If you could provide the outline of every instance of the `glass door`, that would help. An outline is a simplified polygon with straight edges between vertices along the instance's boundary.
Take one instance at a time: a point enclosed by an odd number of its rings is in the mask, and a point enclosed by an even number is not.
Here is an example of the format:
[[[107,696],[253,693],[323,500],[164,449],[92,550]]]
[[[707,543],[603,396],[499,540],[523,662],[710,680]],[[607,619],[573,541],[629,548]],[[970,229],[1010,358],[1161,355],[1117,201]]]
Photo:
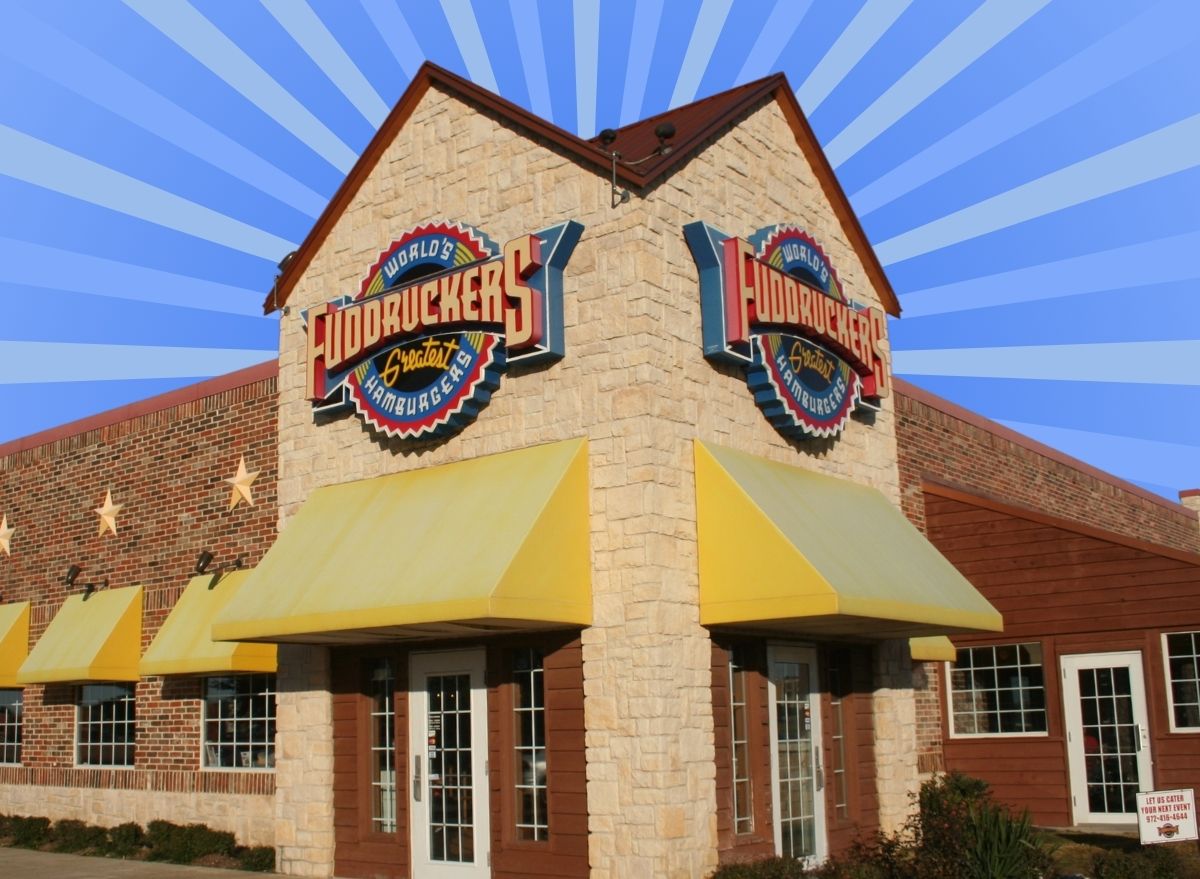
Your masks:
[[[1150,741],[1140,652],[1066,656],[1062,658],[1063,691],[1069,770],[1075,824],[1098,823],[1136,823],[1136,792],[1152,789]]]
[[[489,802],[486,769],[487,737],[483,650],[410,655],[410,763],[412,770],[409,795],[414,876],[459,879],[489,876]]]
[[[795,858],[816,864],[826,857],[821,734],[816,654],[814,649],[789,646],[775,646],[770,649],[769,688],[772,784],[775,795],[773,818],[776,851],[782,856]]]

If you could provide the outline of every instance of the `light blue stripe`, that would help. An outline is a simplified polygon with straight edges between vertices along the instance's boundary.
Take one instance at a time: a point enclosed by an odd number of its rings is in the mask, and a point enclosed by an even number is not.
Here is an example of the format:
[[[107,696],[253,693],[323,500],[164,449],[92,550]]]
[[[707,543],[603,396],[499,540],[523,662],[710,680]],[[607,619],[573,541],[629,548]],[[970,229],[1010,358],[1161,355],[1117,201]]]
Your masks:
[[[712,58],[712,54],[730,11],[732,0],[704,0],[697,17],[670,102],[669,107],[676,107],[694,100],[702,78]]]
[[[930,252],[1146,182],[1164,177],[1200,164],[1200,113],[965,208],[877,244],[875,250],[885,265],[897,262]]]
[[[1182,0],[1176,3],[1162,3],[1083,50],[849,196],[860,217],[866,215],[994,147],[1009,140],[1177,50],[1195,39],[1194,30],[1176,25],[1184,4],[1191,5],[1195,0]]]
[[[908,350],[893,352],[894,372],[904,375],[950,376],[1171,385],[1200,386],[1200,340],[1128,342],[1006,347]]]
[[[378,129],[390,109],[333,35],[304,0],[260,0],[267,10],[368,121]]]
[[[835,168],[843,163],[1049,3],[1049,0],[988,0],[983,4],[890,87],[825,146],[826,155]]]
[[[87,381],[119,381],[154,378],[182,378],[218,375],[274,359],[276,352],[270,350],[113,345],[57,342],[26,342],[0,341],[0,384],[32,384]]]
[[[13,129],[0,125],[0,173],[54,191],[275,262],[297,247],[294,243],[200,205]]]
[[[573,15],[575,58],[577,122],[576,133],[581,137],[587,138],[593,136],[596,131],[597,78],[598,74],[598,48],[600,24],[599,0],[574,0]]]
[[[779,60],[782,53],[793,37],[812,4],[813,0],[777,0],[734,82],[740,84],[769,75],[780,68]]]
[[[357,160],[357,154],[214,25],[183,0],[123,0],[127,5],[217,76],[343,173],[347,172]]]
[[[360,4],[371,20],[401,68],[410,80],[415,76],[425,58],[425,54],[418,42],[402,12],[395,4],[393,0],[360,0]]]
[[[620,115],[620,125],[627,125],[641,118],[649,72],[653,59],[658,30],[663,12],[664,0],[637,0],[631,34],[631,42],[627,65]]]
[[[328,199],[295,179],[201,119],[193,115],[86,48],[28,14],[18,5],[12,4],[4,11],[10,28],[4,43],[4,53],[30,69],[223,171],[311,217],[318,216]],[[61,64],[62,57],[70,57],[71,64]]]
[[[440,0],[441,6],[467,68],[470,79],[475,83],[495,93],[500,92],[497,83],[477,20],[468,0]]]
[[[1157,441],[1016,421],[999,421],[1003,425],[1106,471],[1121,474],[1124,479],[1172,488],[1176,492],[1200,486],[1200,445]],[[1130,402],[1136,407],[1137,400]]]
[[[1195,257],[1200,251],[1200,231],[1137,244],[910,292],[901,297],[904,318],[921,317],[987,307],[1071,296],[1119,288],[1130,282],[1139,286],[1200,279],[1200,264]]]
[[[811,116],[832,91],[857,64],[908,7],[913,0],[868,0],[796,90],[798,100],[805,114]]]
[[[522,36],[516,43],[533,112],[544,119],[550,120],[554,117],[549,87],[539,14],[535,0],[509,0],[510,11],[514,24],[514,31]]]
[[[65,290],[126,300],[165,304],[239,315],[260,316],[267,292],[231,286],[211,281],[7,238],[0,238],[0,282],[54,290]]]

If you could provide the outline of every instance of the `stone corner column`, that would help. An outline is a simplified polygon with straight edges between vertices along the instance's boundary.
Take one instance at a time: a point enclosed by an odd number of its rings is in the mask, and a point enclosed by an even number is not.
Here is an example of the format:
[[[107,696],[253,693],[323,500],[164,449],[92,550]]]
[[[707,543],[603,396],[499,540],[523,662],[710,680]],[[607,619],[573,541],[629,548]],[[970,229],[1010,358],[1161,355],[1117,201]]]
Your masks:
[[[880,829],[886,833],[897,830],[914,808],[914,795],[919,787],[917,756],[916,703],[914,695],[912,663],[907,639],[891,639],[878,644],[875,651],[875,690],[873,695],[876,771]]]

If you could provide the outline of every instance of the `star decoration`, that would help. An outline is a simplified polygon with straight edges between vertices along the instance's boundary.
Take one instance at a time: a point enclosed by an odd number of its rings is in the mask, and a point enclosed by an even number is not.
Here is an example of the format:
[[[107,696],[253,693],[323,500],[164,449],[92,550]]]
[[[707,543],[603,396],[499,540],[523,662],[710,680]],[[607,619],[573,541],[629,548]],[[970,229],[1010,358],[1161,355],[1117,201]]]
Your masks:
[[[223,480],[232,486],[228,510],[232,510],[243,500],[253,507],[254,503],[251,491],[251,485],[259,474],[259,471],[247,472],[245,464],[244,457],[239,460],[238,470],[234,477]]]
[[[15,528],[9,527],[7,523],[7,516],[0,517],[0,548],[4,551],[5,555],[11,555],[11,540],[12,536],[15,532]]]
[[[103,506],[94,510],[94,511],[100,518],[98,530],[98,536],[102,536],[106,528],[111,531],[114,536],[117,534],[116,517],[123,505],[112,503],[111,491],[106,491],[106,498]]]

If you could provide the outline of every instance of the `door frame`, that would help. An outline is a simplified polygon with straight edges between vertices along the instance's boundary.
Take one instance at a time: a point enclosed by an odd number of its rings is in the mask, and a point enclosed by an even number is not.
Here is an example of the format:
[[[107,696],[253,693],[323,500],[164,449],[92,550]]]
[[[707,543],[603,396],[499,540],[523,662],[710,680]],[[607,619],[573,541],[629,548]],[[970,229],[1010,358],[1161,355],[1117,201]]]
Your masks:
[[[797,661],[809,664],[809,713],[814,775],[813,808],[814,818],[814,854],[803,859],[805,865],[816,866],[828,858],[828,830],[825,805],[824,766],[824,739],[822,719],[822,703],[817,648],[811,645],[779,642],[767,644],[767,703],[769,726],[769,741],[772,831],[775,853],[782,856],[782,805],[780,801],[777,696],[774,667],[776,661]]]
[[[489,747],[486,669],[486,651],[483,647],[446,651],[412,652],[408,658],[408,715],[409,731],[407,796],[412,874],[450,879],[474,879],[491,875],[491,802],[488,772],[488,751]],[[474,859],[472,863],[434,862],[429,859],[429,823],[427,807],[430,801],[427,716],[428,710],[424,678],[425,674],[458,674],[469,673],[471,682],[470,693],[472,752],[472,789],[474,840]],[[414,771],[419,764],[421,768],[419,780]]]
[[[1153,762],[1151,749],[1150,720],[1146,698],[1147,686],[1144,670],[1142,650],[1131,650],[1059,655],[1060,678],[1064,723],[1064,742],[1067,752],[1068,792],[1071,798],[1072,824],[1136,824],[1137,813],[1092,813],[1088,805],[1086,764],[1082,730],[1083,725],[1077,671],[1087,668],[1110,668],[1128,665],[1134,721],[1138,728],[1139,746],[1137,756],[1139,791],[1153,790]]]

